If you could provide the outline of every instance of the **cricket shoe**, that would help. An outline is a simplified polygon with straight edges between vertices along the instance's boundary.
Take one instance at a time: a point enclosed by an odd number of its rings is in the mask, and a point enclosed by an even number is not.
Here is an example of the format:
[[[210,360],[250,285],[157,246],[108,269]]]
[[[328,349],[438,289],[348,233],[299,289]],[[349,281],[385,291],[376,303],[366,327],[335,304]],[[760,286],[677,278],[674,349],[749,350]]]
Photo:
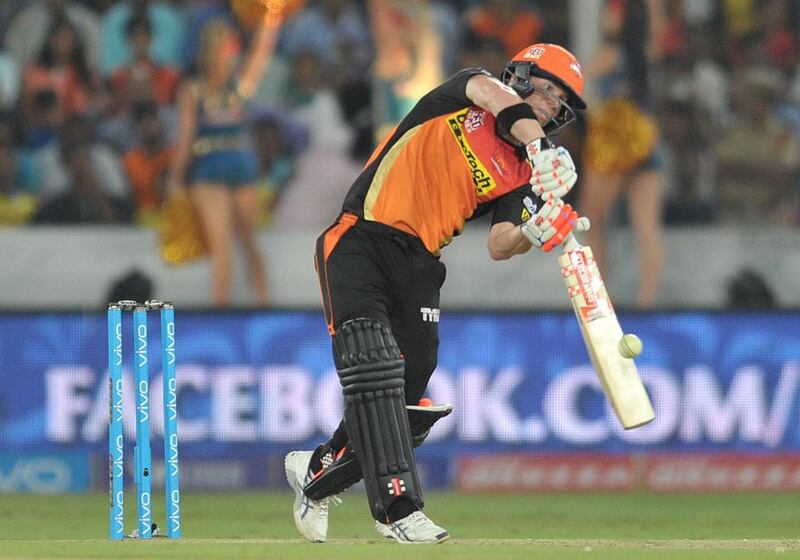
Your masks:
[[[314,475],[309,468],[313,451],[294,451],[287,454],[285,458],[285,471],[288,482],[295,493],[293,508],[294,522],[301,535],[311,542],[323,543],[327,540],[328,522],[328,512],[329,504],[337,505],[341,503],[341,499],[335,496],[331,496],[320,500],[312,500],[304,494],[303,489]]]
[[[449,537],[449,532],[445,529],[437,525],[432,521],[421,511],[415,511],[409,515],[392,523],[386,524],[375,521],[375,527],[378,533],[386,538],[394,538],[398,543],[405,544],[434,544],[446,541]]]

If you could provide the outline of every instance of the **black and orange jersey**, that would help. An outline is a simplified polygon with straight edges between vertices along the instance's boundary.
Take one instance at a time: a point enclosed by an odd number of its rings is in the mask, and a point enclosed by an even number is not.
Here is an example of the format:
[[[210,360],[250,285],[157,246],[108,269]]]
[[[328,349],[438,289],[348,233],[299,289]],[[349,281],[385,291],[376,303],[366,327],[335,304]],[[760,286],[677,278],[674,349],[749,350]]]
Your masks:
[[[418,237],[434,256],[459,233],[467,220],[494,210],[493,224],[501,221],[522,222],[531,215],[522,203],[525,196],[533,197],[529,183],[532,169],[515,148],[495,134],[495,118],[491,113],[473,105],[466,95],[466,83],[473,75],[487,72],[480,69],[464,69],[423,97],[394,130],[377,148],[350,189],[343,205],[343,211],[354,214],[365,220],[379,222]]]

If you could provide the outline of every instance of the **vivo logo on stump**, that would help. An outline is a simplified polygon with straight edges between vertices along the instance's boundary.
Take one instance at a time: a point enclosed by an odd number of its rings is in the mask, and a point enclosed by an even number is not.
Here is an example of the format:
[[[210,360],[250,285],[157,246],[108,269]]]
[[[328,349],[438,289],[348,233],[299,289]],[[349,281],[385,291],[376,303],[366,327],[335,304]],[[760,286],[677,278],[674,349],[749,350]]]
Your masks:
[[[149,420],[149,385],[148,381],[140,381],[138,384],[138,390],[139,402],[137,406],[137,410],[139,414],[139,424]]]
[[[139,346],[136,352],[137,357],[139,360],[138,364],[140,367],[145,365],[148,363],[147,346],[147,327],[144,325],[139,325],[137,328],[137,338]]]

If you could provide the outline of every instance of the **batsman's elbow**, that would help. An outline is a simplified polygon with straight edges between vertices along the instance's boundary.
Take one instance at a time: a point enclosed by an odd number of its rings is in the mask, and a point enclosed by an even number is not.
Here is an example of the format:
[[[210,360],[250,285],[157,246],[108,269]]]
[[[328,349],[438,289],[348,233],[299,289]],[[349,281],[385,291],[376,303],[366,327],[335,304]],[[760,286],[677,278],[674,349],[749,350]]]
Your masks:
[[[492,260],[498,261],[507,260],[519,252],[518,247],[521,235],[519,228],[510,222],[500,222],[491,227],[487,243],[487,249]]]
[[[510,259],[514,254],[514,252],[507,249],[502,249],[494,246],[490,243],[488,246],[488,251],[491,259],[495,261],[502,261]]]

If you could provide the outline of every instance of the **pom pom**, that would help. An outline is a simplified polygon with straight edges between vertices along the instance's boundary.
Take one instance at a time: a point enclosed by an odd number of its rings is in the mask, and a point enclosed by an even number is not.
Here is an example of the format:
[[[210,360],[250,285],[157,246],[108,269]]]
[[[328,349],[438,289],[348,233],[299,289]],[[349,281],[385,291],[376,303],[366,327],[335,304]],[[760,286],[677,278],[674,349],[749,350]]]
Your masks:
[[[202,231],[192,202],[186,192],[179,191],[168,197],[164,204],[163,215],[163,221],[160,238],[160,255],[166,263],[173,265],[185,264],[207,255]]]
[[[629,101],[622,99],[612,99],[604,105],[594,114],[589,116],[585,153],[586,164],[593,170],[609,174],[624,174],[642,164],[654,151],[658,135],[657,125],[653,118],[645,114]]]

